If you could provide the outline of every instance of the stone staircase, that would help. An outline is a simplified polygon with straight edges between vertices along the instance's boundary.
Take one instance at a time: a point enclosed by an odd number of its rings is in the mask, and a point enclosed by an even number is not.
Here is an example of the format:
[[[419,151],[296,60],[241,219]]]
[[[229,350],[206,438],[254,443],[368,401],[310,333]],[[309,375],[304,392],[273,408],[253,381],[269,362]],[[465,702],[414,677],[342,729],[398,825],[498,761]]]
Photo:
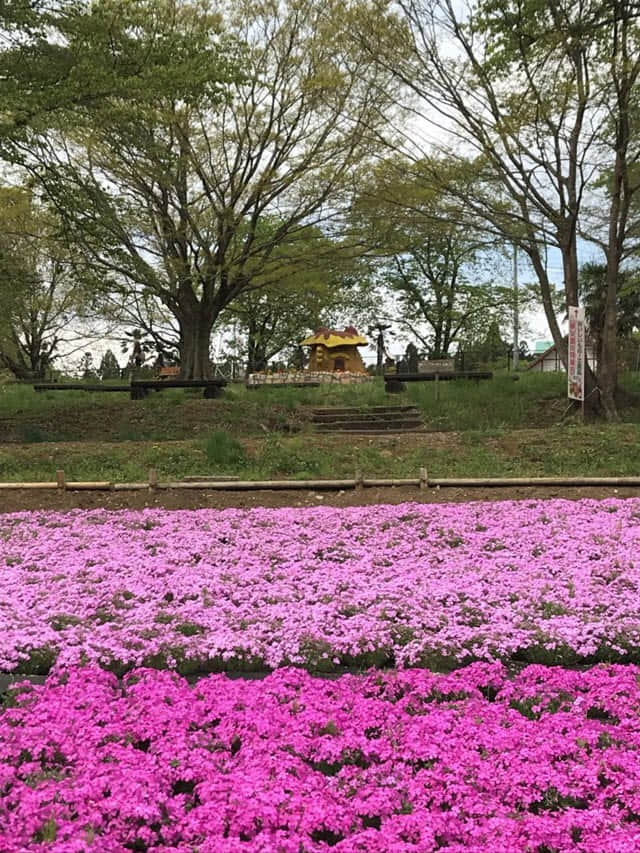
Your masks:
[[[352,433],[379,435],[407,432],[425,432],[420,411],[414,406],[410,405],[402,406],[379,406],[364,408],[352,407],[330,408],[313,408],[312,413],[312,422],[316,431],[324,433]]]

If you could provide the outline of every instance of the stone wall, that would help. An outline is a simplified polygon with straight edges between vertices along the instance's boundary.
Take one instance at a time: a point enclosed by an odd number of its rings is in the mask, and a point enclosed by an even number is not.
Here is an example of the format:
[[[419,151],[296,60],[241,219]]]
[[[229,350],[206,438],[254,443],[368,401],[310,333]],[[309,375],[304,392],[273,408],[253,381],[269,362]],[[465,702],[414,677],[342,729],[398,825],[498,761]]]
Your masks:
[[[248,374],[247,385],[255,385],[274,384],[278,385],[312,383],[344,384],[359,383],[372,381],[372,377],[365,373],[314,371],[300,371],[293,370],[284,372],[268,373],[258,373]]]

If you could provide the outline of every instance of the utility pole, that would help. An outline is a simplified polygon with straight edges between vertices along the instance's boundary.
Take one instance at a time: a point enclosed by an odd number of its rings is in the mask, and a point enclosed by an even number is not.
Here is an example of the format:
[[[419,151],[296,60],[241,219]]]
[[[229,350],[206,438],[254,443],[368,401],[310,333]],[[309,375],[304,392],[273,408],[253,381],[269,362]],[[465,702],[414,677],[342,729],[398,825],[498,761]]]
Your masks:
[[[513,370],[517,372],[519,364],[519,305],[518,282],[517,249],[517,246],[514,242],[513,249],[513,279],[514,301],[513,330]]]

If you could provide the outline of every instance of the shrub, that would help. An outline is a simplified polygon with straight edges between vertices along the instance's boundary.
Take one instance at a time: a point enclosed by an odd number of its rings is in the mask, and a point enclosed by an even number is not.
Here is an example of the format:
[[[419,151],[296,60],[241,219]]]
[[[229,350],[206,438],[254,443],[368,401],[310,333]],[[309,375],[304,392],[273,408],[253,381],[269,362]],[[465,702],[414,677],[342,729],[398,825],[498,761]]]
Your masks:
[[[203,446],[207,459],[212,465],[223,467],[231,467],[244,464],[246,460],[246,454],[244,449],[240,442],[228,433],[223,430],[216,430],[208,435],[204,441]]]

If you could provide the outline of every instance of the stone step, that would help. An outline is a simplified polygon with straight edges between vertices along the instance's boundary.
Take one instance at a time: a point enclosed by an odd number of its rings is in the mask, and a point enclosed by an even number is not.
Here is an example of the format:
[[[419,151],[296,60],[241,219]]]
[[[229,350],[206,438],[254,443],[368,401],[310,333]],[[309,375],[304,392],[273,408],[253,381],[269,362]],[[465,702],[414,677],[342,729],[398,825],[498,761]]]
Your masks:
[[[412,435],[428,435],[431,431],[422,426],[418,428],[398,429],[358,429],[348,430],[343,428],[332,430],[324,430],[316,431],[322,434],[334,436],[340,435],[361,436],[379,436]]]
[[[321,432],[347,431],[349,432],[363,430],[388,431],[391,432],[395,431],[412,430],[423,427],[422,421],[416,418],[410,419],[407,418],[373,422],[368,420],[358,420],[354,419],[347,421],[321,423],[315,424],[316,431]]]
[[[400,412],[389,413],[379,412],[361,412],[327,413],[314,415],[312,419],[314,423],[326,423],[343,422],[355,419],[360,420],[366,420],[375,423],[385,421],[394,421],[405,418],[420,418],[421,414],[417,409]]]
[[[313,415],[336,414],[352,414],[357,415],[371,413],[400,413],[408,411],[417,412],[418,410],[415,405],[409,405],[391,406],[385,405],[383,406],[367,406],[339,407],[314,407],[311,411]]]

